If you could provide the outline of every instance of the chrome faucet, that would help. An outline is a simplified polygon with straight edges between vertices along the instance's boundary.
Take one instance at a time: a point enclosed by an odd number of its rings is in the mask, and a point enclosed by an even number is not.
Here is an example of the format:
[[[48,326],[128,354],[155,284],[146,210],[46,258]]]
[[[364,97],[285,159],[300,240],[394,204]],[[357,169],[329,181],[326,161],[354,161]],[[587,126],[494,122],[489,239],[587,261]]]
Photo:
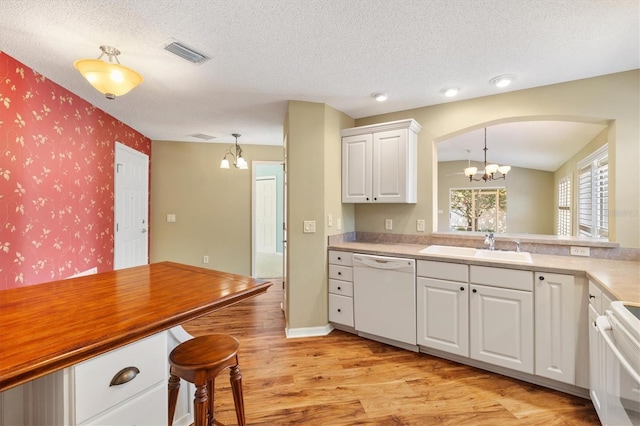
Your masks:
[[[516,252],[521,252],[520,244],[520,240],[516,240],[518,239],[514,240],[514,242],[516,245]]]
[[[491,251],[495,250],[495,238],[493,233],[490,233],[485,236],[484,244],[489,246],[489,250]]]

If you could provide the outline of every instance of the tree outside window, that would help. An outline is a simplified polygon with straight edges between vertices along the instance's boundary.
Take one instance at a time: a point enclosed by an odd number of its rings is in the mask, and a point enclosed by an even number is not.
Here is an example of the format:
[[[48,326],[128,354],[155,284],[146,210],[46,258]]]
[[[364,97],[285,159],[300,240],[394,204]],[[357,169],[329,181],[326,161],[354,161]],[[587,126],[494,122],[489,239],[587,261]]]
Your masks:
[[[464,231],[495,232],[502,233],[506,232],[506,205],[507,199],[506,188],[491,188],[475,189],[453,188],[450,191],[450,229],[453,231]]]

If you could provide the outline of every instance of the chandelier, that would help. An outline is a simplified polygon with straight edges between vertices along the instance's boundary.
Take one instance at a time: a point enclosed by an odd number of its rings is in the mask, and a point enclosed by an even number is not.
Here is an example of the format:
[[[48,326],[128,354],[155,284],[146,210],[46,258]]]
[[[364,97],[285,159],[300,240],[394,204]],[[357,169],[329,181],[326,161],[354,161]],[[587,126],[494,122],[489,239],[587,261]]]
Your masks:
[[[135,71],[120,64],[117,56],[121,53],[118,49],[105,45],[100,46],[102,53],[97,59],[82,59],[74,62],[74,66],[87,80],[94,88],[105,95],[107,99],[114,99],[127,93],[141,83],[143,80],[142,76]],[[108,62],[100,60],[105,54],[108,58]]]
[[[230,163],[226,156],[230,156],[233,160],[233,167],[240,169],[248,169],[248,165],[246,161],[242,156],[243,149],[238,144],[237,139],[242,135],[235,133],[231,135],[235,137],[235,148],[232,144],[226,152],[220,165],[220,168],[225,169],[230,169]]]
[[[486,134],[488,129],[484,128],[484,174],[478,178],[473,177],[478,173],[478,167],[471,167],[469,158],[468,163],[468,167],[464,169],[464,174],[468,177],[470,181],[488,181],[500,179],[506,179],[506,174],[510,171],[511,167],[506,165],[504,167],[497,164],[487,164],[487,138]],[[499,176],[495,175],[500,172]]]

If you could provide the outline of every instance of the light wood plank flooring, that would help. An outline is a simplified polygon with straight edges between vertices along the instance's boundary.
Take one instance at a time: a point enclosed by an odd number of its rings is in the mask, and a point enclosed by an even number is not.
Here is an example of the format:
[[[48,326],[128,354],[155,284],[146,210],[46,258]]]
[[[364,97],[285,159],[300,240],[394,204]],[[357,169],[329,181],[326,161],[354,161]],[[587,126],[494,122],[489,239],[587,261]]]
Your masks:
[[[242,373],[247,422],[251,425],[530,425],[599,425],[598,419],[590,401],[430,356],[402,350],[336,330],[325,337],[286,339],[284,334],[285,322],[280,307],[282,294],[281,282],[274,281],[274,285],[265,294],[185,324],[185,329],[194,335],[216,332],[230,333],[238,338],[241,345],[239,354]],[[229,382],[226,375],[216,380],[216,420],[226,425],[236,424]]]

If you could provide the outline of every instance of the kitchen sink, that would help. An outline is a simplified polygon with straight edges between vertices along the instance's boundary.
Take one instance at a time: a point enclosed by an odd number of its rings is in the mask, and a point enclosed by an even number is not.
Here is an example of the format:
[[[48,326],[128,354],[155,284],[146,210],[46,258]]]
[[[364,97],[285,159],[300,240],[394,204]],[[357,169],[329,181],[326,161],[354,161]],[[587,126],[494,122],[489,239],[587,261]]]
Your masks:
[[[456,257],[467,257],[471,258],[475,257],[478,250],[474,248],[467,247],[449,246],[431,245],[420,251],[420,253],[425,254],[431,254],[446,255]]]
[[[445,256],[482,259],[503,261],[508,262],[513,262],[532,263],[532,259],[530,253],[526,252],[522,252],[508,251],[479,249],[467,247],[431,245],[419,251],[423,254],[432,254]]]
[[[482,249],[476,251],[477,252],[475,256],[477,258],[492,259],[504,261],[532,263],[532,259],[530,253],[526,252],[505,251],[495,250],[493,251]]]

